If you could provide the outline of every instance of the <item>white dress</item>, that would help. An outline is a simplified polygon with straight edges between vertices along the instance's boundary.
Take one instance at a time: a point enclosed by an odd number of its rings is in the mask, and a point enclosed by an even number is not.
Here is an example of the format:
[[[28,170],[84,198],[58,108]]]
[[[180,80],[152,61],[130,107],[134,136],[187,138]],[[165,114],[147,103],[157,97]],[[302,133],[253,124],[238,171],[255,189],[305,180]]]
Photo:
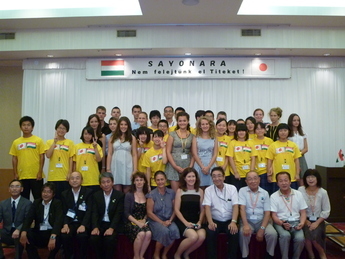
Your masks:
[[[113,151],[111,167],[111,171],[113,175],[114,179],[114,184],[129,185],[131,185],[131,175],[133,171],[132,152],[131,154],[132,148],[131,143],[127,141],[125,142],[121,142],[118,138],[113,144]]]

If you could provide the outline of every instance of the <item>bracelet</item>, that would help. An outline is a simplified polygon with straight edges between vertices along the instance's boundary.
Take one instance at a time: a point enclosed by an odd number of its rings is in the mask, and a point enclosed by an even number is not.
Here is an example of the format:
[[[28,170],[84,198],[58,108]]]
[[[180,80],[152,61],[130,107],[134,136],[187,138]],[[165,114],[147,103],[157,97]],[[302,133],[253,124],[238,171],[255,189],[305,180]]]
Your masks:
[[[231,222],[237,223],[237,220],[232,219]]]

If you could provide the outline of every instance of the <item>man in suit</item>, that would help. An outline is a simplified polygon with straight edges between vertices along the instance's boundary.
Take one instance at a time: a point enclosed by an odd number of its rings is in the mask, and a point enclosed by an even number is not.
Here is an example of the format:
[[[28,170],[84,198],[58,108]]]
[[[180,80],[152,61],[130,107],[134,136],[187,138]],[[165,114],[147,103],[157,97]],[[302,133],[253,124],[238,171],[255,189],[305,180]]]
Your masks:
[[[87,243],[90,231],[91,210],[92,202],[92,190],[81,185],[83,180],[81,173],[77,172],[72,172],[69,179],[70,188],[62,192],[62,202],[64,219],[63,222],[63,227],[61,230],[61,238],[65,254],[65,258],[81,258],[83,259],[87,257]],[[75,253],[73,256],[73,237],[76,237],[78,245],[79,257]]]
[[[124,195],[123,193],[113,189],[114,181],[113,175],[107,172],[100,175],[100,186],[102,189],[93,194],[92,213],[92,218],[91,222],[92,228],[90,242],[99,259],[108,258],[114,258],[116,243],[116,239],[118,232],[124,209]]]
[[[23,247],[19,241],[19,237],[23,222],[26,217],[31,206],[31,202],[27,199],[21,196],[23,189],[21,181],[17,180],[12,180],[9,185],[9,191],[12,197],[5,200],[0,203],[0,220],[3,224],[3,228],[0,231],[0,259],[4,258],[3,250],[1,244],[4,243],[10,245],[15,245],[15,258],[22,258]]]
[[[54,199],[55,191],[55,184],[48,182],[43,185],[41,194],[42,198],[36,199],[33,203],[23,224],[20,240],[21,244],[26,247],[27,252],[29,259],[36,259],[40,258],[37,251],[37,247],[47,247],[50,252],[48,259],[54,258],[60,247],[60,242],[59,237],[62,226],[62,204],[60,200]],[[34,221],[34,228],[29,228]]]

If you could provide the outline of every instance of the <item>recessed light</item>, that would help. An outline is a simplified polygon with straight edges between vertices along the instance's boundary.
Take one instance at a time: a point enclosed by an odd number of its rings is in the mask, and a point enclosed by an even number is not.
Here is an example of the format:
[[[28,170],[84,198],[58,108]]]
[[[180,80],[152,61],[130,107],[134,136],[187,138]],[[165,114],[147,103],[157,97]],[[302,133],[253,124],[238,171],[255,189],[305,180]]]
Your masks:
[[[326,53],[324,54],[322,55],[324,56],[330,56],[332,54]]]
[[[256,56],[261,56],[261,53],[255,53]]]
[[[193,6],[199,4],[199,0],[182,0],[182,3],[185,5],[189,6]]]
[[[189,56],[193,53],[186,52],[185,55],[188,56]]]
[[[116,56],[122,56],[122,54],[118,53],[116,54],[114,55]]]
[[[48,54],[47,57],[49,58],[53,58],[54,56],[55,55]]]

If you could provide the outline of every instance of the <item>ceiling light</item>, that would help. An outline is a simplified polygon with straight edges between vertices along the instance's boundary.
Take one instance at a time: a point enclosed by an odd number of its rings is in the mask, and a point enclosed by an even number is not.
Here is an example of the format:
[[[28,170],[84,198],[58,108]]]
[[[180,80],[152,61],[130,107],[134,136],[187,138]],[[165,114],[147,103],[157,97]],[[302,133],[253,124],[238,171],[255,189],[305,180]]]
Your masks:
[[[256,56],[261,56],[261,53],[255,53]]]
[[[189,6],[193,6],[199,4],[199,0],[182,0],[182,3],[185,5]]]
[[[332,54],[326,53],[324,54],[322,55],[324,56],[330,56]]]
[[[55,56],[51,54],[48,54],[47,57],[49,58],[53,58]]]
[[[193,53],[188,52],[185,53],[186,56],[189,56]]]
[[[116,56],[122,56],[122,54],[118,53],[116,54],[114,55]]]

